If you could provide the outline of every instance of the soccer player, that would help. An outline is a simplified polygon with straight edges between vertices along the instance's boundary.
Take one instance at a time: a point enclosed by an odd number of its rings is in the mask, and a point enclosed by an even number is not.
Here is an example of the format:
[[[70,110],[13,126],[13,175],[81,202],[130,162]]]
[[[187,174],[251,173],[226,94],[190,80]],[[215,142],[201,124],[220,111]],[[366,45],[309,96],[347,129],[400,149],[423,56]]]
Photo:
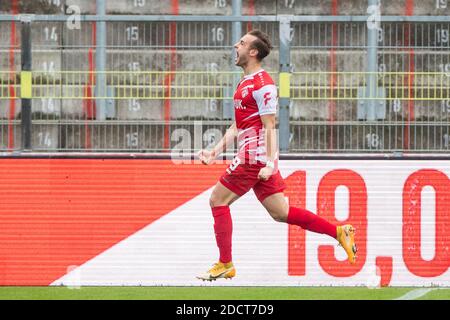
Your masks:
[[[258,199],[275,221],[296,225],[313,232],[326,234],[337,240],[346,252],[350,263],[355,263],[357,249],[354,240],[354,228],[350,225],[337,226],[302,208],[290,207],[285,199],[283,192],[285,184],[277,168],[277,146],[275,129],[277,106],[277,89],[268,73],[262,69],[261,64],[263,59],[269,54],[272,47],[267,35],[259,30],[253,30],[244,35],[234,46],[236,52],[235,65],[242,67],[244,74],[238,85],[234,95],[235,121],[229,128],[224,136],[212,150],[200,150],[198,155],[203,164],[208,165],[225,150],[226,146],[237,137],[238,145],[238,152],[231,164],[226,170],[215,187],[210,198],[210,204],[214,221],[214,228],[216,240],[220,255],[219,260],[211,269],[196,277],[203,280],[215,280],[219,278],[231,278],[235,276],[236,271],[232,261],[232,221],[229,207],[233,202],[253,188]]]

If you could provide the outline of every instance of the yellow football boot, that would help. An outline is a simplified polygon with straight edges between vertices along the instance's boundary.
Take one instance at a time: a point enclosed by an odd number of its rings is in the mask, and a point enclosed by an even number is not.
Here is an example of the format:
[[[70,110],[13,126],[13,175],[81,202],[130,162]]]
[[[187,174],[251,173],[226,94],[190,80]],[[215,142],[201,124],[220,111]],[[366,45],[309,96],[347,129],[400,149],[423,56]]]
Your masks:
[[[196,277],[199,279],[206,281],[214,281],[217,279],[222,278],[229,279],[233,278],[236,274],[236,271],[232,262],[227,263],[223,263],[219,261],[219,262],[215,263],[212,268],[205,273],[198,276]]]
[[[348,255],[348,259],[351,264],[354,264],[356,261],[357,255],[356,257],[357,249],[354,239],[355,230],[352,225],[348,224],[347,225],[339,226],[337,228],[337,239],[339,243],[344,249]]]

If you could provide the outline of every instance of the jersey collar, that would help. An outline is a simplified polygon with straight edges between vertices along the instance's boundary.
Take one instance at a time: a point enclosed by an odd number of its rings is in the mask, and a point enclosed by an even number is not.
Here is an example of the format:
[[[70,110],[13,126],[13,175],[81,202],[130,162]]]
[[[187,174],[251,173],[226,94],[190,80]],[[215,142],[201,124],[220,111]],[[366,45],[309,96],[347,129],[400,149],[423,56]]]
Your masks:
[[[254,76],[255,75],[259,73],[264,71],[264,69],[261,69],[251,74],[247,75],[244,76],[243,79],[247,79]]]

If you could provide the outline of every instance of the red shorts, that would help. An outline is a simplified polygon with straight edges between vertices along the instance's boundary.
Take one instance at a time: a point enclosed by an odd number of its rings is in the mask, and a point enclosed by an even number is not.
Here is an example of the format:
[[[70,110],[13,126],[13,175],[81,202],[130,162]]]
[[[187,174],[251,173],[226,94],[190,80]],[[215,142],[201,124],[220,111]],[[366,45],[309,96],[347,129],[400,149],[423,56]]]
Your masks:
[[[258,180],[258,175],[261,168],[266,166],[263,164],[240,164],[234,168],[232,163],[221,177],[220,182],[227,188],[238,195],[241,196],[248,192],[252,187],[260,203],[263,201],[270,195],[281,192],[287,187],[278,169],[267,181]]]

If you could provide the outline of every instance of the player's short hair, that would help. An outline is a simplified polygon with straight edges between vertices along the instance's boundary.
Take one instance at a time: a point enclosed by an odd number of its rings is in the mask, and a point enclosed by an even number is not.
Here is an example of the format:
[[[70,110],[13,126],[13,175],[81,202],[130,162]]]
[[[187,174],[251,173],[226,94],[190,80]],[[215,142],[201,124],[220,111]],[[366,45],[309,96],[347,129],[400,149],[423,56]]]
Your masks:
[[[261,61],[268,55],[273,47],[270,40],[268,35],[265,33],[259,30],[255,29],[256,30],[249,31],[248,34],[249,34],[256,37],[258,39],[256,39],[250,44],[250,48],[253,49],[257,49],[258,52],[257,57],[258,60]]]

